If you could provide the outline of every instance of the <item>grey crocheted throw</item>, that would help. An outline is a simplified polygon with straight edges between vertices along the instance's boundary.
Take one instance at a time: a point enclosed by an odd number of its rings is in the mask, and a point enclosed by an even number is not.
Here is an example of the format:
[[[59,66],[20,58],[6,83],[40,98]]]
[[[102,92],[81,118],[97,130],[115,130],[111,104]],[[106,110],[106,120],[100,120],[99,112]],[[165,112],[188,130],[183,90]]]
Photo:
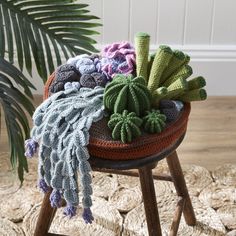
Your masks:
[[[75,88],[59,92],[53,95],[43,102],[36,110],[33,116],[34,126],[31,133],[32,139],[26,141],[26,145],[29,154],[34,155],[30,151],[34,153],[39,145],[39,163],[38,167],[39,177],[39,186],[45,193],[51,187],[53,190],[50,197],[52,207],[60,207],[62,198],[64,198],[67,204],[64,213],[70,217],[76,214],[76,209],[79,203],[78,190],[78,173],[82,187],[81,191],[83,195],[82,203],[84,208],[83,217],[86,223],[91,223],[93,219],[90,208],[92,204],[91,196],[92,192],[91,184],[90,165],[88,161],[89,157],[87,146],[89,142],[89,130],[93,122],[95,122],[103,118],[104,114],[103,99],[104,88],[100,87],[95,87],[94,89],[86,88],[81,88],[79,91]]]

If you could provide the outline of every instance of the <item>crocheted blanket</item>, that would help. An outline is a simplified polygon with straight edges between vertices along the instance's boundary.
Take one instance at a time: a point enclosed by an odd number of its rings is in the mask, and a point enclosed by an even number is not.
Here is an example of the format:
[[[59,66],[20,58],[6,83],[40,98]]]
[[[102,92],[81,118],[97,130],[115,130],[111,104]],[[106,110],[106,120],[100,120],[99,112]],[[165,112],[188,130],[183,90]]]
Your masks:
[[[38,167],[39,177],[39,187],[46,193],[51,187],[53,190],[50,197],[52,207],[60,207],[62,196],[67,204],[64,213],[72,218],[76,213],[76,209],[79,203],[78,174],[79,172],[79,179],[81,183],[83,197],[82,201],[84,209],[83,216],[86,223],[91,223],[93,219],[90,208],[92,204],[91,195],[92,193],[90,172],[91,168],[88,161],[89,157],[87,146],[89,142],[89,130],[93,122],[98,121],[103,118],[104,114],[103,98],[104,88],[98,86],[93,89],[89,88],[82,88],[79,90],[74,87],[57,93],[53,95],[43,102],[36,110],[33,116],[34,126],[31,135],[32,139],[26,141],[27,155],[32,157],[39,144],[39,163]]]

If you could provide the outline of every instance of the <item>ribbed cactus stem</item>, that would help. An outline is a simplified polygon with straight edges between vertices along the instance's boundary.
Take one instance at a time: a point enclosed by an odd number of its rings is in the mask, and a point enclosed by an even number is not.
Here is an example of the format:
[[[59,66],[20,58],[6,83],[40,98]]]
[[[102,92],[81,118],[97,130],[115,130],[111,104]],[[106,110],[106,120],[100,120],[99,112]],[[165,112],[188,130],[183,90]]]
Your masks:
[[[201,88],[202,89],[197,89],[189,91],[183,95],[179,97],[179,101],[180,100],[184,102],[199,101],[204,100],[208,97],[207,96],[206,90]]]
[[[186,79],[193,73],[192,69],[189,65],[185,65],[181,67],[165,81],[162,85],[162,86],[166,86],[167,87],[171,85],[173,83],[180,78]]]
[[[168,66],[163,73],[162,77],[161,78],[161,83],[165,82],[166,80],[167,79],[181,67],[186,64],[186,60],[185,55],[182,51],[176,50],[173,51],[173,56]]]
[[[156,53],[152,53],[149,57],[148,62],[148,64],[147,73],[149,79],[151,69],[154,59],[156,55]]]
[[[140,32],[141,33],[137,33],[135,37],[135,43],[136,61],[136,70],[137,76],[142,76],[147,82],[148,78],[148,74],[147,71],[148,67],[148,63],[149,47],[150,37],[148,34]]]
[[[175,99],[182,95],[187,89],[187,82],[186,80],[181,78],[182,79],[179,79],[173,83],[167,88],[168,90],[167,96],[166,94],[164,97],[166,99]]]
[[[189,90],[193,90],[201,88],[205,86],[206,84],[206,83],[205,79],[201,76],[194,78],[188,81],[188,88]]]
[[[160,84],[160,80],[163,72],[167,67],[173,55],[173,53],[169,46],[160,46],[156,55],[153,62],[149,78],[148,83],[148,88],[151,92],[151,93],[155,91],[159,86]]]
[[[168,91],[169,90],[165,87],[161,87],[159,88],[153,93],[152,98],[152,104],[154,107],[158,107],[159,103],[160,100],[167,95]]]

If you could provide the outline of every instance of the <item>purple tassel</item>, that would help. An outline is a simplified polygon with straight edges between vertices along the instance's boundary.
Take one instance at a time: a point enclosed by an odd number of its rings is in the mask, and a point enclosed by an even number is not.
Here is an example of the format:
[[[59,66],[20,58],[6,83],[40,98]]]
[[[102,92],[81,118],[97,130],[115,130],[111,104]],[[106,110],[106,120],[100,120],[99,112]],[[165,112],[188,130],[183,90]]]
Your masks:
[[[77,208],[76,207],[69,204],[64,210],[63,214],[67,216],[69,216],[69,218],[70,218],[76,215],[76,212]]]
[[[86,224],[89,224],[87,223],[91,224],[94,219],[94,217],[93,216],[90,208],[85,208],[82,217],[83,215],[83,218]]]
[[[59,190],[53,190],[53,191],[50,196],[50,203],[53,208],[56,208],[57,206],[57,208],[61,207],[62,203],[62,201],[61,194]]]
[[[27,139],[25,142],[25,156],[29,158],[32,158],[37,151],[39,145],[35,140],[31,139]]]
[[[49,187],[46,183],[44,179],[40,179],[39,182],[38,187],[39,185],[39,187],[43,193],[47,193],[49,191]]]

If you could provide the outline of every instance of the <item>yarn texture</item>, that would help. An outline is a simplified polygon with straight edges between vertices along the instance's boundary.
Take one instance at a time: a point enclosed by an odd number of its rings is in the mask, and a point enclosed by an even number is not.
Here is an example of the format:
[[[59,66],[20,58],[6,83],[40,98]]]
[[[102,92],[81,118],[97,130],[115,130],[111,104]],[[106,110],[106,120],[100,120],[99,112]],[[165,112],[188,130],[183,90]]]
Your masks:
[[[145,112],[145,111],[150,109],[151,94],[147,88],[145,80],[141,77],[134,78],[131,74],[127,76],[119,74],[113,80],[105,89],[104,100],[104,104],[107,109],[116,113],[120,113],[125,109],[131,112],[135,112],[138,116]]]
[[[142,119],[138,117],[137,116],[134,112],[129,113],[127,110],[124,110],[122,114],[118,113],[112,114],[108,123],[108,127],[113,130],[112,131],[112,138],[115,140],[120,140],[124,143],[130,142],[135,138],[139,137],[141,134],[140,127],[142,123]]]
[[[64,198],[67,203],[64,213],[71,217],[75,215],[79,200],[78,177],[80,180],[82,188],[84,213],[86,222],[90,224],[93,218],[90,208],[92,204],[91,195],[92,193],[90,172],[91,168],[88,161],[89,155],[87,148],[89,140],[89,130],[93,122],[98,121],[103,118],[104,113],[103,98],[104,88],[100,87],[95,87],[94,89],[86,88],[77,89],[73,86],[72,88],[56,93],[43,102],[36,110],[33,116],[34,126],[31,132],[32,138],[38,141],[39,145],[39,185],[43,192],[47,192],[50,186],[53,190],[50,197],[51,205],[58,208],[61,204],[61,198]]]
[[[166,116],[162,114],[161,114],[159,110],[152,109],[151,111],[147,111],[146,114],[147,115],[143,117],[143,126],[145,131],[149,133],[159,133],[163,130],[165,126]]]

